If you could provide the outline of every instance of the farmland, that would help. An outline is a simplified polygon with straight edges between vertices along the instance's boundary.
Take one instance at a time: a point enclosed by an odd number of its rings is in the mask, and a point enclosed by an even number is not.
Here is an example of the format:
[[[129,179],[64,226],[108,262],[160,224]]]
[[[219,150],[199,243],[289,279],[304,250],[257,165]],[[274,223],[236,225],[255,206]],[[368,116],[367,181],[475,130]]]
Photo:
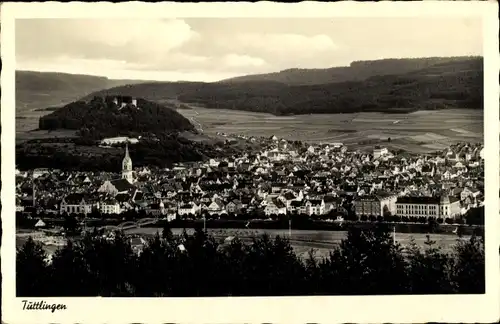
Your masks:
[[[270,136],[275,135],[281,138],[311,142],[341,142],[353,149],[371,149],[375,145],[383,144],[390,149],[401,149],[416,153],[424,153],[444,149],[453,143],[461,141],[470,142],[483,142],[483,110],[459,109],[420,111],[407,114],[365,113],[341,114],[320,114],[289,116],[274,116],[270,114],[233,110],[198,108],[192,109],[179,109],[178,112],[199,124],[206,135],[214,136],[218,133],[237,134],[252,136]],[[23,119],[16,119],[16,143],[33,138],[64,136],[72,135],[65,131],[49,133],[45,131],[31,131],[38,127],[38,118],[51,112],[43,111],[28,111],[17,117],[27,117]]]
[[[280,117],[269,114],[231,110],[197,108],[188,110],[182,109],[177,111],[189,118],[194,118],[201,126],[205,134],[214,135],[219,132],[229,134],[240,134],[250,136],[270,136],[275,135],[281,138],[311,142],[341,142],[354,149],[371,149],[375,145],[382,144],[392,149],[402,149],[416,153],[424,153],[444,149],[453,143],[461,141],[472,142],[483,142],[483,112],[479,110],[452,109],[448,110],[420,111],[408,114],[362,113],[344,114],[320,114],[289,116]]]

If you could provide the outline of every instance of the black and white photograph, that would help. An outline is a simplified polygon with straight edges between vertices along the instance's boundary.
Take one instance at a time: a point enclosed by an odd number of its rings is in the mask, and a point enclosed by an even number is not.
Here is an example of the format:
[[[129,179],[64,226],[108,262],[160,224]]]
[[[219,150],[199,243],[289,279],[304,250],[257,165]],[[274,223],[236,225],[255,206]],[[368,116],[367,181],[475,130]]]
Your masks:
[[[498,99],[498,88],[486,105],[487,82],[498,85],[498,73],[486,74],[488,55],[498,56],[498,40],[490,39],[494,52],[487,53],[486,12],[495,13],[498,5],[489,3],[456,15],[417,15],[410,7],[400,15],[381,16],[373,5],[362,15],[303,15],[270,15],[242,9],[233,14],[217,13],[217,3],[190,16],[188,6],[163,16],[148,16],[121,3],[100,8],[96,4],[46,4],[59,7],[68,15],[44,16],[44,4],[39,4],[39,18],[3,5],[2,10],[18,15],[4,25],[8,13],[2,12],[2,57],[9,70],[2,72],[2,169],[3,279],[10,278],[9,301],[21,316],[64,316],[77,310],[67,297],[99,297],[103,303],[116,298],[132,309],[134,300],[183,300],[186,312],[197,313],[197,299],[237,302],[242,297],[278,298],[283,297],[365,298],[372,303],[384,304],[380,298],[420,297],[422,304],[434,297],[490,297],[498,309],[498,290],[486,292],[490,283],[498,283],[498,234],[485,228],[498,226]],[[480,302],[469,315],[494,314],[487,304]],[[486,251],[493,252],[497,265],[488,275]],[[415,318],[415,321],[438,321],[441,317]],[[495,244],[485,250],[490,234]],[[495,136],[487,145],[484,134]],[[306,307],[311,302],[286,304]],[[239,309],[254,312],[242,302]],[[120,306],[118,312],[128,313],[127,306]]]

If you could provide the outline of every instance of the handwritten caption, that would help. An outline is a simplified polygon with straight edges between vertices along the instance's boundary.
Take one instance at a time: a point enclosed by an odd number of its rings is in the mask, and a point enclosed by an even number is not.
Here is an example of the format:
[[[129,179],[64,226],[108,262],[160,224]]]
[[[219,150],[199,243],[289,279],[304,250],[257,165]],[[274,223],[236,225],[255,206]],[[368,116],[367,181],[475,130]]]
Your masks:
[[[64,304],[51,304],[44,301],[34,301],[22,300],[23,306],[23,310],[47,310],[52,312],[53,313],[56,311],[62,310],[66,310],[68,307]]]

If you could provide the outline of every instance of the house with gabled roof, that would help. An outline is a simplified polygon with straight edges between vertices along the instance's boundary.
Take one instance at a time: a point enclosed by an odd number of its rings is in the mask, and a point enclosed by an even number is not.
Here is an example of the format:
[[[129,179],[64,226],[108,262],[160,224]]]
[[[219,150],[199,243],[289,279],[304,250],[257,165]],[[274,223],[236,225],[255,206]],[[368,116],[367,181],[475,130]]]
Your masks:
[[[112,196],[115,196],[122,193],[130,193],[136,190],[135,186],[131,184],[125,179],[117,179],[115,180],[108,180],[106,181],[99,187],[98,192],[101,192],[106,193]]]
[[[237,199],[235,199],[231,201],[226,205],[226,209],[228,213],[237,214],[239,214],[241,211],[243,207],[243,205],[241,201]]]
[[[214,199],[208,206],[207,211],[210,215],[215,215],[215,214],[219,215],[227,213],[227,212],[223,203],[222,200],[218,199]]]
[[[85,195],[80,193],[72,193],[63,198],[60,204],[60,213],[66,213],[70,214],[73,213],[78,214],[82,214],[91,213],[95,205],[89,201],[91,200]]]
[[[306,209],[306,214],[311,215],[324,215],[325,213],[325,203],[323,199],[313,199],[306,201],[305,205]]]
[[[274,214],[277,215],[283,214],[283,215],[287,214],[287,210],[286,206],[283,202],[276,198],[273,198],[270,202],[269,200],[267,204],[265,207],[264,211],[267,216]]]

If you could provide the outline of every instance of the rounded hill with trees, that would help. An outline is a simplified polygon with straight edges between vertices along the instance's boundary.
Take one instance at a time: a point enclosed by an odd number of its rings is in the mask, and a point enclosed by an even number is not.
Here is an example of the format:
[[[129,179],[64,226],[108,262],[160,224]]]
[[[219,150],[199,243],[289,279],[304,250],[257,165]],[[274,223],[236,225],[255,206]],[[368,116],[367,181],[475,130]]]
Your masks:
[[[77,101],[69,104],[39,119],[39,128],[43,130],[52,130],[61,129],[80,130],[85,133],[91,133],[97,140],[102,137],[124,135],[134,133],[146,133],[161,134],[185,131],[193,131],[194,127],[188,120],[176,111],[160,104],[139,98],[135,99],[131,97],[121,96],[111,96],[101,97],[97,96],[88,101]]]

